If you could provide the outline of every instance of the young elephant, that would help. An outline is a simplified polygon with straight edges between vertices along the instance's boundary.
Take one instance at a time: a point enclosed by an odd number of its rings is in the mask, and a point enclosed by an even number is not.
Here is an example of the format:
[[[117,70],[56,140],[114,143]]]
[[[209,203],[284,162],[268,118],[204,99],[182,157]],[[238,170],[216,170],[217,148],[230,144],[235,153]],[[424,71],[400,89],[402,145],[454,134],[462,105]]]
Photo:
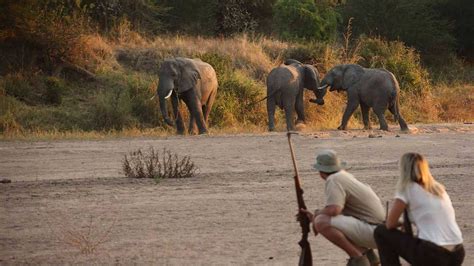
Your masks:
[[[369,114],[369,109],[372,108],[378,118],[381,130],[388,130],[388,126],[384,116],[387,107],[401,126],[401,130],[406,131],[408,127],[399,111],[399,85],[396,79],[392,73],[384,69],[374,69],[364,68],[359,65],[353,64],[346,64],[333,67],[325,76],[321,83],[322,87],[330,87],[330,91],[347,91],[347,105],[342,120],[341,125],[337,128],[340,130],[345,130],[349,119],[358,106],[361,105],[364,129],[370,129]]]
[[[303,95],[304,97],[304,88],[311,90],[315,94],[316,98],[309,101],[321,105],[325,104],[323,98],[326,93],[326,89],[318,89],[319,83],[319,77],[317,69],[311,65],[303,64],[295,60],[290,59],[283,64],[273,69],[269,74],[267,78],[267,107],[269,127],[269,131],[275,131],[274,117],[276,105],[285,110],[287,130],[294,130],[293,111],[296,110],[297,116],[297,123],[305,123]]]
[[[161,65],[159,72],[159,83],[157,93],[159,99],[161,112],[165,121],[169,125],[173,125],[172,120],[168,117],[168,113],[166,105],[166,99],[171,98],[174,116],[178,134],[183,134],[185,129],[181,114],[178,107],[179,100],[183,100],[187,106],[190,113],[189,133],[192,134],[196,123],[200,134],[207,134],[207,127],[208,117],[217,93],[218,84],[215,71],[212,66],[198,59],[193,59],[177,57],[165,60]]]

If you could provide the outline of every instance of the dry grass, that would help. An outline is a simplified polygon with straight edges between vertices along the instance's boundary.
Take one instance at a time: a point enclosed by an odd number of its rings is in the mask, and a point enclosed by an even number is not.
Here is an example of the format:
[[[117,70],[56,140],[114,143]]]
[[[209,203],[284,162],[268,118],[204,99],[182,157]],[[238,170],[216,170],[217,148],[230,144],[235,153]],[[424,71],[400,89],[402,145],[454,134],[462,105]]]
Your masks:
[[[76,217],[72,217],[69,215],[64,213],[54,214],[48,213],[46,217],[48,226],[52,236],[62,245],[65,245],[78,251],[82,254],[89,255],[98,252],[106,242],[110,241],[112,233],[114,231],[117,219],[116,217],[110,222],[103,222],[100,216],[90,214],[86,219],[83,214]]]
[[[230,86],[236,86],[252,88],[261,92],[258,98],[265,92],[265,78],[271,69],[282,62],[284,53],[295,44],[264,38],[251,38],[245,35],[228,38],[212,38],[181,36],[160,36],[150,40],[129,29],[130,25],[125,22],[118,25],[114,36],[108,38],[95,34],[83,35],[71,52],[78,64],[97,73],[121,75],[132,77],[138,73],[152,77],[142,84],[133,85],[133,79],[124,79],[128,85],[132,84],[135,89],[144,87],[151,96],[155,89],[158,67],[164,58],[177,56],[194,57],[211,54],[231,59],[231,70],[226,70],[235,74]],[[453,88],[446,85],[441,85],[430,89],[414,92],[404,88],[401,97],[401,113],[409,123],[450,122],[473,121],[473,85],[459,85]],[[31,140],[74,139],[97,139],[121,137],[157,137],[175,134],[175,129],[168,127],[142,128],[140,124],[125,125],[124,130],[98,131],[75,130],[69,131],[34,129],[24,129],[16,116],[14,108],[0,108],[0,125],[2,129],[0,140],[26,139]],[[215,104],[211,117],[210,130],[211,134],[241,133],[259,133],[266,132],[267,125],[264,101],[253,110],[252,121],[237,116],[240,107],[225,100],[225,104]],[[339,125],[346,103],[344,94],[328,93],[323,107],[308,103],[310,94],[307,90],[305,107],[307,120],[307,129],[317,130],[326,129],[335,129]],[[358,62],[361,51],[360,42],[352,39],[350,22],[344,34],[344,42],[340,45],[314,45],[317,57],[315,63],[321,74],[337,64],[344,62]],[[349,122],[349,128],[362,128],[359,110]],[[284,130],[284,115],[279,111],[276,116],[277,130]],[[223,98],[225,89],[230,97],[236,97],[231,93],[236,88],[221,86],[218,99]],[[0,99],[6,107],[7,97],[0,89]],[[96,86],[104,87],[109,90],[112,85],[104,81]],[[430,88],[428,79],[423,79],[421,88]],[[187,109],[182,106],[182,115],[187,116]],[[244,101],[257,100],[252,95]],[[213,114],[220,122],[213,121]],[[414,77],[425,77],[421,74]],[[372,114],[372,122],[376,121]],[[387,115],[390,122],[391,116]]]
[[[126,177],[133,178],[152,178],[158,181],[159,179],[168,178],[186,178],[194,176],[198,169],[191,160],[189,156],[178,157],[178,155],[166,149],[161,151],[157,151],[151,146],[146,153],[139,149],[124,156],[122,165],[122,169]]]
[[[266,53],[264,49],[271,49],[273,54],[280,54],[285,47],[281,42],[274,45],[270,45],[271,41],[264,39],[257,41],[250,40],[246,35],[230,38],[211,38],[195,37],[173,36],[160,36],[142,46],[131,45],[128,43],[121,43],[119,51],[122,55],[128,58],[128,61],[133,62],[133,68],[153,72],[162,60],[169,57],[179,56],[186,57],[198,57],[203,54],[210,53],[216,53],[222,55],[229,56],[232,60],[233,65],[238,69],[244,70],[254,78],[262,81],[268,72],[277,64],[278,59],[271,59]]]
[[[45,140],[59,140],[63,139],[76,140],[93,140],[108,139],[128,137],[160,137],[173,135],[176,130],[168,128],[155,128],[143,129],[134,127],[121,130],[99,131],[87,131],[79,130],[69,131],[51,130],[47,131],[43,130],[37,130],[27,131],[19,129],[16,127],[10,131],[6,131],[2,134],[0,134],[0,141],[19,140],[44,141]]]
[[[441,121],[448,122],[474,122],[474,85],[469,84],[455,86],[441,85],[434,90],[435,99],[437,99],[439,107],[439,117]]]

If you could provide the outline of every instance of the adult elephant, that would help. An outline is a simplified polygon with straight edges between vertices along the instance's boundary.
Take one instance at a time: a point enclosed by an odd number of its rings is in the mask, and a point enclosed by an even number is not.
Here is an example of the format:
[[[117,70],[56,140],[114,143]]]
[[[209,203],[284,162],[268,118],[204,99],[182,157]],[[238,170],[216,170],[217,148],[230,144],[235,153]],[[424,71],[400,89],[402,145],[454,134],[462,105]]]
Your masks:
[[[358,106],[361,106],[364,128],[370,130],[369,113],[371,107],[377,116],[380,124],[380,129],[384,130],[388,130],[388,126],[384,116],[387,107],[393,115],[396,121],[398,120],[401,130],[405,131],[409,128],[400,113],[399,108],[399,85],[394,75],[390,72],[384,69],[376,69],[364,68],[356,64],[344,64],[333,67],[325,76],[321,82],[321,87],[330,87],[330,91],[347,91],[347,105],[343,115],[341,125],[337,128],[340,130],[345,130],[349,119]]]
[[[200,135],[208,132],[207,126],[208,118],[217,93],[218,84],[215,71],[212,66],[198,59],[193,59],[177,57],[163,61],[159,70],[159,83],[157,93],[159,99],[161,112],[164,119],[167,124],[173,126],[173,121],[169,118],[166,104],[166,100],[171,97],[172,106],[178,134],[183,134],[185,129],[181,113],[180,112],[178,106],[180,100],[184,101],[190,113],[190,118],[188,132],[192,134],[196,124]]]
[[[297,116],[297,123],[305,123],[304,104],[304,88],[313,91],[317,99],[312,99],[309,101],[321,105],[325,104],[323,98],[326,93],[326,89],[318,89],[319,85],[319,75],[317,70],[314,66],[301,63],[295,60],[289,59],[283,64],[273,69],[269,74],[267,78],[267,99],[268,125],[269,131],[275,131],[274,117],[276,106],[278,106],[285,111],[287,130],[294,130],[293,111],[296,110]]]

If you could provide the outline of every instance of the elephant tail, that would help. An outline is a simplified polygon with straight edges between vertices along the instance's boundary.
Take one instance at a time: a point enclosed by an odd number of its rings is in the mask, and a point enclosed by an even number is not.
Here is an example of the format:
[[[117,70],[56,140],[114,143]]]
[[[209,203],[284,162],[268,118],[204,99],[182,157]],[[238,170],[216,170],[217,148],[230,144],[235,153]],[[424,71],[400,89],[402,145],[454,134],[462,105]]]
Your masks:
[[[392,114],[393,112],[395,122],[398,122],[400,115],[399,95],[400,89],[399,90],[399,85],[395,77],[392,73],[389,72],[392,77],[392,80],[394,88],[390,96],[390,100],[389,101],[390,105],[389,107],[393,110]]]
[[[246,108],[248,108],[252,107],[257,104],[263,101],[269,97],[270,96],[267,96],[263,98],[253,102],[247,105],[246,104]]]
[[[393,103],[394,115],[394,121],[397,122],[398,122],[400,116],[399,109],[399,103],[398,98],[397,96]]]
[[[256,101],[249,103],[251,104],[246,105],[246,108],[248,108],[252,107],[257,104],[261,102],[270,97],[272,97],[279,91],[277,90],[271,93],[271,94],[266,96],[263,98]]]

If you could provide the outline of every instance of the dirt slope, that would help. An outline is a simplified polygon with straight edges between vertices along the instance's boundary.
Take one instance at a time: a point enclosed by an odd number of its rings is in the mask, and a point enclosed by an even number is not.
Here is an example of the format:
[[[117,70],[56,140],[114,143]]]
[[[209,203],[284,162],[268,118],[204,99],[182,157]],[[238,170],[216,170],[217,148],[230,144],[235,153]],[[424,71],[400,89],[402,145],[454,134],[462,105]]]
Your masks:
[[[118,139],[98,141],[8,142],[0,142],[0,178],[10,178],[13,183],[0,185],[0,264],[61,264],[65,263],[100,264],[220,265],[226,264],[253,265],[259,264],[282,265],[295,265],[298,261],[300,229],[294,218],[296,207],[292,176],[292,167],[286,136],[281,132],[261,135],[203,136],[174,137],[155,139]],[[351,167],[350,171],[359,179],[371,185],[384,202],[392,197],[398,173],[397,161],[405,151],[417,151],[426,155],[431,164],[433,174],[446,185],[456,210],[457,219],[463,233],[467,255],[465,265],[474,265],[474,208],[473,185],[474,172],[474,125],[445,124],[440,125],[419,125],[413,128],[411,134],[401,134],[394,127],[392,132],[354,130],[344,131],[305,132],[293,139],[308,207],[312,209],[323,206],[323,181],[310,168],[316,152],[324,148],[334,148]],[[120,170],[123,156],[133,150],[150,146],[160,149],[166,147],[181,155],[189,154],[200,169],[198,177],[181,180],[165,180],[156,185],[153,180],[133,180],[124,178]],[[315,265],[345,265],[346,255],[320,237],[310,237]],[[81,249],[95,249],[92,254],[81,254]]]

